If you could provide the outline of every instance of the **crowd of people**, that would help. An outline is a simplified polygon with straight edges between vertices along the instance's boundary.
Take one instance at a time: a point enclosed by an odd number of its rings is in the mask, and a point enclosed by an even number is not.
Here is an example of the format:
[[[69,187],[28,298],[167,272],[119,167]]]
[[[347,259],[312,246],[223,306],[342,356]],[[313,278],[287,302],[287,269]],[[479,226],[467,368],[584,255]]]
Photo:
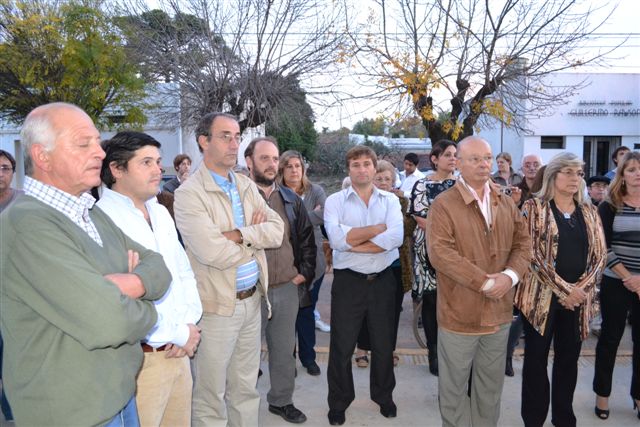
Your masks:
[[[607,419],[617,349],[630,316],[634,354],[629,395],[640,419],[640,155],[623,146],[613,153],[614,171],[584,180],[584,162],[572,153],[560,153],[544,165],[537,154],[522,157],[522,176],[514,171],[509,153],[494,155],[488,142],[474,135],[457,142],[436,141],[429,155],[431,170],[422,174],[416,153],[406,154],[402,173],[367,146],[357,145],[345,155],[346,177],[343,189],[327,197],[322,187],[308,180],[305,158],[296,151],[280,152],[275,138],[258,136],[245,148],[246,175],[236,169],[242,133],[237,118],[224,112],[203,115],[195,132],[203,162],[191,173],[191,157],[182,154],[173,160],[177,176],[162,187],[162,145],[149,134],[124,130],[104,142],[88,114],[72,104],[54,103],[35,108],[26,118],[21,132],[26,174],[22,191],[10,187],[17,166],[12,154],[0,150],[0,327],[2,335],[2,413],[20,425],[183,426],[259,426],[260,395],[257,390],[263,335],[268,353],[268,411],[290,423],[304,423],[308,418],[294,403],[297,358],[310,376],[322,375],[315,354],[318,294],[329,262],[332,269],[327,421],[332,425],[343,425],[355,396],[352,366],[370,367],[370,395],[384,418],[395,418],[398,410],[394,400],[397,335],[403,300],[409,290],[413,301],[421,303],[430,374],[437,376],[440,414],[443,426],[498,425],[504,376],[513,376],[512,354],[524,330],[521,414],[525,426],[542,426],[551,408],[551,423],[560,426],[576,426],[573,404],[581,345],[595,327],[598,337],[593,385],[595,417]],[[551,384],[546,369],[552,341],[554,350]]]

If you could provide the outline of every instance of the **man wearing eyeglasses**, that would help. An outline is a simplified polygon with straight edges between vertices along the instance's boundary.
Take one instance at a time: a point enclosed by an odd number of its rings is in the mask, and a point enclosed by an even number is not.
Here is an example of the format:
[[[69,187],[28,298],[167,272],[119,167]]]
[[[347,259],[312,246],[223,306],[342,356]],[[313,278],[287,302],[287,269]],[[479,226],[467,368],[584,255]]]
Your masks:
[[[248,177],[234,173],[241,135],[237,118],[225,113],[209,113],[202,118],[196,129],[196,138],[204,160],[196,172],[176,190],[174,209],[176,223],[181,234],[195,275],[204,315],[198,325],[201,329],[201,342],[193,360],[194,385],[192,403],[192,425],[197,426],[259,426],[258,418],[260,398],[256,388],[260,358],[261,296],[266,298],[268,285],[267,262],[264,249],[280,247],[283,239],[284,224],[279,215],[269,207],[255,185]],[[267,311],[271,307],[266,299]]]
[[[455,186],[439,195],[433,203],[427,218],[427,247],[429,258],[437,271],[438,289],[437,313],[438,323],[439,399],[443,426],[475,425],[494,426],[498,423],[505,368],[507,341],[511,319],[515,284],[523,277],[530,259],[530,241],[523,218],[511,197],[497,191],[489,184],[493,157],[490,145],[480,137],[470,136],[459,142],[457,154],[460,176]],[[471,376],[470,399],[466,399],[469,376]]]
[[[18,190],[11,187],[11,183],[15,172],[16,162],[11,154],[4,150],[0,150],[0,213],[11,204],[19,195],[23,193],[21,190]]]
[[[15,172],[16,162],[13,156],[5,150],[0,150],[0,213],[6,209],[20,194],[24,194],[22,190],[18,190],[11,187],[11,183]],[[3,414],[7,421],[12,421],[13,417],[10,406],[8,402],[4,388],[2,390],[0,405]],[[2,351],[3,343],[0,336],[0,377],[1,379],[2,359]]]

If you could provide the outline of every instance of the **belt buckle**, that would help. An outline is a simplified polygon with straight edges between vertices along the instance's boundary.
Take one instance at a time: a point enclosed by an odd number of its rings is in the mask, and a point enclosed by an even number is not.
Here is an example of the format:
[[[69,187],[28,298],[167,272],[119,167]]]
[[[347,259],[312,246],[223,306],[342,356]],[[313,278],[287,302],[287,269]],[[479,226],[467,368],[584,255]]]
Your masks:
[[[371,274],[367,274],[366,276],[366,280],[369,281],[373,281],[378,275],[378,273],[375,273]]]

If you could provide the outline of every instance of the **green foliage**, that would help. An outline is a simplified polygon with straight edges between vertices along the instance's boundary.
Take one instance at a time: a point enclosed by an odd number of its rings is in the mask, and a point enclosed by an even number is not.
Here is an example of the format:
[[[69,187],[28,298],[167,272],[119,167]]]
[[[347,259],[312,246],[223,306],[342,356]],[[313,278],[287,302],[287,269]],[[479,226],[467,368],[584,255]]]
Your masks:
[[[353,127],[352,133],[357,134],[365,135],[378,136],[384,135],[385,127],[384,117],[380,116],[375,119],[371,119],[365,118],[357,122]]]
[[[298,120],[288,113],[280,113],[276,120],[267,121],[266,126],[266,134],[275,137],[278,141],[279,149],[281,153],[288,150],[295,150],[300,152],[306,159],[312,160],[315,155],[315,149],[318,136],[315,130],[313,121],[309,119]]]
[[[300,87],[297,79],[288,79],[290,83],[286,86],[290,89],[284,93],[284,99],[274,107],[271,115],[271,119],[266,121],[266,134],[274,137],[278,140],[279,148],[281,153],[287,150],[294,150],[298,151],[307,159],[312,160],[315,155],[315,149],[318,138],[318,135],[314,127],[314,115],[311,107],[306,100],[306,94]]]
[[[140,125],[146,121],[141,102],[144,96],[144,81],[139,77],[137,68],[127,60],[122,41],[110,20],[97,6],[89,1],[80,3],[19,0],[15,1],[4,1],[0,6],[0,98],[0,116],[20,124],[29,112],[38,105],[58,101],[73,103],[85,110],[99,126],[110,127],[115,124],[108,116],[117,116],[117,123]]]
[[[372,148],[375,152],[379,159],[380,158],[384,158],[389,155],[390,155],[392,151],[391,148],[384,144],[380,142],[372,141],[365,139],[364,145]]]
[[[349,140],[350,129],[346,128],[339,129],[341,130],[324,132],[319,137],[316,152],[315,160],[310,167],[310,173],[325,176],[345,176],[346,172],[346,168],[345,164],[347,151],[356,145]]]

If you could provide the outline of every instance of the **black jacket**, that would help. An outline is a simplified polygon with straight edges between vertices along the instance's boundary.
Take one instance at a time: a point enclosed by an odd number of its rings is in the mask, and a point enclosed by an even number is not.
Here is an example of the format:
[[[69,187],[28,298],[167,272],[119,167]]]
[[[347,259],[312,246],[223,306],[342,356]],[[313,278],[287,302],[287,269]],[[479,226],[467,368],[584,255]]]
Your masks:
[[[290,240],[294,254],[294,264],[299,273],[305,277],[305,282],[298,287],[299,307],[303,308],[311,305],[311,299],[309,290],[312,285],[315,276],[316,256],[316,247],[313,226],[310,220],[306,209],[301,198],[290,189],[279,184],[278,189],[284,203],[287,219],[290,229]]]

